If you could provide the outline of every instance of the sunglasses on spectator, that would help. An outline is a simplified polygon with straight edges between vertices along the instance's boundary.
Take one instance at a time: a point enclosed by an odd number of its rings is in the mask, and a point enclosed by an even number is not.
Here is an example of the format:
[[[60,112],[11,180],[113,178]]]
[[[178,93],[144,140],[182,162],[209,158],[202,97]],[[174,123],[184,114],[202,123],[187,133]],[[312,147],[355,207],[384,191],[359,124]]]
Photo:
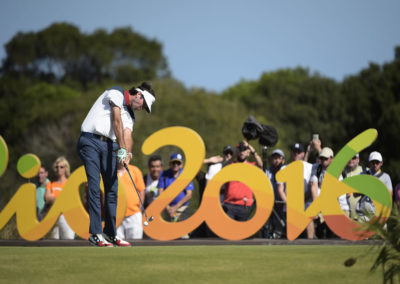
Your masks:
[[[177,161],[172,161],[171,164],[173,165],[178,164],[176,165],[181,165],[181,162]]]

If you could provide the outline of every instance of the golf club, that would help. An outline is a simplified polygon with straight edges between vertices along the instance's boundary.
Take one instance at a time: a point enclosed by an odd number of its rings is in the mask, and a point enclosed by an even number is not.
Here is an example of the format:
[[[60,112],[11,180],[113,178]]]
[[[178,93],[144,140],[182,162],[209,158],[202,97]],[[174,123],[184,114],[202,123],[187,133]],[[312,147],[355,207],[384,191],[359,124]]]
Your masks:
[[[148,226],[148,222],[149,222],[153,221],[154,217],[152,216],[151,215],[149,219],[148,217],[142,201],[139,193],[134,182],[130,172],[127,164],[124,161],[124,166],[128,173],[133,185],[135,190],[137,194],[143,211],[145,215],[146,220],[143,224],[144,226]]]

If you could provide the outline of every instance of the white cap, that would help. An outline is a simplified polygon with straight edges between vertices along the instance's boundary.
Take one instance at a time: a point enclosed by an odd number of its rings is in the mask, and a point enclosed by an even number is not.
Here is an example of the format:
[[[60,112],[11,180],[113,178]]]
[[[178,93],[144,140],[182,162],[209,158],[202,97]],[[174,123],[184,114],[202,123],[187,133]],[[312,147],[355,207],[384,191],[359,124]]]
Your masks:
[[[285,157],[284,152],[280,149],[275,149],[272,153],[271,155],[277,154],[283,157],[284,159]]]
[[[151,113],[151,107],[152,105],[155,101],[155,97],[149,92],[145,90],[139,89],[141,88],[136,88],[137,91],[141,92],[141,93],[143,96],[146,103],[146,111],[149,113]]]
[[[329,158],[334,156],[333,150],[332,149],[328,147],[324,147],[321,152],[320,151],[319,157],[322,157]]]
[[[375,151],[370,153],[368,161],[370,162],[374,160],[376,160],[380,162],[383,162],[382,156],[379,152]]]

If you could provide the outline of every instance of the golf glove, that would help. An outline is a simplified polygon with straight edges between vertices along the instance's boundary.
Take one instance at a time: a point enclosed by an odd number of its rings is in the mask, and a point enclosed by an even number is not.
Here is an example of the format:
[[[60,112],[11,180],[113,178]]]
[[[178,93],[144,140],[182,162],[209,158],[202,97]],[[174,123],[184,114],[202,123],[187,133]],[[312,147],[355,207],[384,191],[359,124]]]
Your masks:
[[[123,148],[119,148],[117,152],[117,154],[118,162],[121,163],[124,161],[127,156],[127,150]]]
[[[128,154],[127,152],[127,157],[130,157],[128,158],[132,160],[133,159],[133,155],[130,151]]]

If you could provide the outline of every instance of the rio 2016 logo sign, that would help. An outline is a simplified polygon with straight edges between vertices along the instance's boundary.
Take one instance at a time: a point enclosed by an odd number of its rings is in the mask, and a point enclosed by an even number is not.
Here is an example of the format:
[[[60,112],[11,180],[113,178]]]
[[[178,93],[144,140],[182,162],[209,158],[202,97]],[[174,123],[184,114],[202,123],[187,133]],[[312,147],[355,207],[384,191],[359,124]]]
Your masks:
[[[150,226],[144,228],[146,234],[153,239],[162,240],[174,240],[194,230],[203,222],[219,237],[229,240],[240,240],[250,237],[262,227],[270,216],[274,202],[274,194],[270,181],[260,169],[248,164],[236,163],[225,167],[210,180],[205,188],[201,204],[195,213],[186,220],[174,223],[164,221],[161,216],[163,210],[194,178],[202,166],[205,155],[205,146],[201,137],[193,130],[183,127],[170,127],[159,130],[146,139],[142,146],[143,153],[149,155],[161,147],[171,145],[179,147],[186,157],[186,164],[179,178],[147,208],[148,214],[155,217]],[[349,193],[359,193],[369,196],[373,201],[376,209],[375,215],[385,221],[390,214],[392,203],[391,196],[385,185],[376,177],[365,175],[349,177],[339,182],[341,171],[352,157],[370,145],[377,137],[377,130],[369,129],[354,138],[341,149],[327,170],[321,188],[321,193],[306,210],[304,210],[303,165],[301,161],[294,162],[276,174],[277,181],[286,183],[287,199],[287,238],[294,241],[303,231],[316,215],[321,213],[330,229],[342,239],[357,240],[370,237],[374,233],[360,230],[360,224],[349,219],[339,207],[338,196]],[[87,180],[82,166],[71,174],[64,188],[44,219],[40,223],[36,217],[36,186],[31,183],[23,184],[0,213],[0,231],[16,213],[17,229],[22,238],[33,241],[44,237],[54,225],[60,214],[64,215],[68,223],[78,236],[85,239],[89,238],[89,217],[80,199],[79,186]],[[245,222],[239,222],[232,219],[225,214],[221,206],[219,196],[220,189],[223,184],[233,180],[244,183],[251,188],[257,202],[257,208],[252,218]],[[40,161],[34,154],[26,154],[19,159],[17,167],[20,174],[26,178],[34,178],[40,167]],[[124,217],[126,208],[125,188],[119,183],[117,218],[117,225],[121,223]],[[8,152],[6,142],[0,137],[0,176],[4,173],[8,162]]]

